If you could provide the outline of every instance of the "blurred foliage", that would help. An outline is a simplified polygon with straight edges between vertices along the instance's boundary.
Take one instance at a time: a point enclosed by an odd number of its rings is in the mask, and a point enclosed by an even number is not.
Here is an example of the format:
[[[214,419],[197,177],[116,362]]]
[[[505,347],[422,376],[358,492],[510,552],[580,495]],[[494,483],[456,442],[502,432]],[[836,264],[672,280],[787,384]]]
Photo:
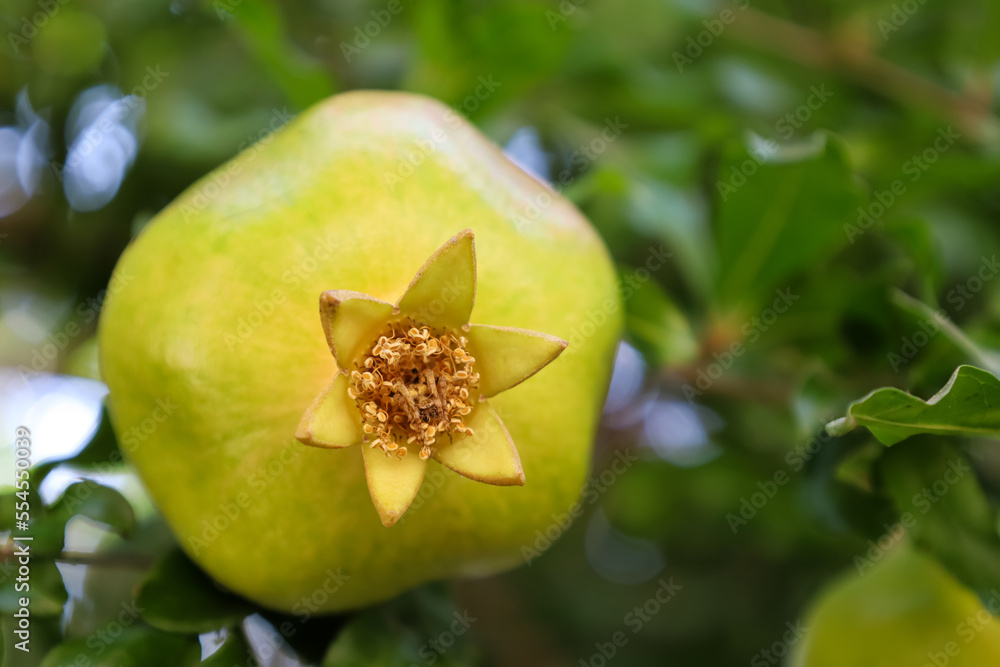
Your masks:
[[[272,0],[5,0],[0,11],[0,125],[14,127],[20,93],[51,129],[39,185],[22,207],[0,220],[0,362],[27,377],[39,371],[95,375],[93,331],[112,268],[129,241],[151,217],[194,181],[326,95],[355,88],[397,88],[436,96],[463,113],[502,145],[522,126],[537,128],[553,183],[595,223],[621,270],[629,341],[643,355],[638,383],[610,402],[598,444],[585,512],[542,556],[500,578],[429,587],[350,617],[281,616],[222,592],[179,553],[153,512],[135,510],[110,486],[82,480],[46,506],[36,492],[51,470],[121,470],[121,455],[106,420],[83,453],[33,470],[32,654],[13,650],[13,542],[4,541],[0,591],[5,665],[186,665],[200,662],[197,633],[212,632],[222,647],[203,664],[263,664],[297,655],[303,664],[594,664],[617,631],[627,635],[614,658],[616,665],[743,665],[776,645],[827,582],[902,526],[914,545],[979,594],[1000,584],[997,508],[1000,486],[995,423],[985,433],[969,427],[996,415],[979,409],[995,390],[1000,298],[995,252],[1000,246],[1000,129],[994,112],[1000,50],[1000,6],[988,0],[935,3],[876,1],[518,0],[355,0],[277,3]],[[72,105],[84,91],[104,83],[145,99],[136,158],[110,203],[93,211],[73,210],[64,193]],[[923,398],[934,395],[966,363],[963,404],[939,411],[949,436],[921,435],[884,448],[863,429],[829,435],[822,428],[871,391],[890,386]],[[850,409],[861,425],[916,399],[885,389]],[[96,554],[65,553],[66,525],[83,522],[103,536]],[[479,620],[444,653],[428,647],[465,611]],[[636,613],[668,579],[682,586],[675,598],[646,617]],[[608,485],[599,480],[623,449],[641,459]],[[11,531],[16,489],[0,496],[1,530]],[[87,563],[82,584],[69,593],[62,579],[78,563]],[[956,460],[970,470],[951,483],[948,465]],[[831,650],[855,640],[829,629]],[[655,272],[643,267],[661,251],[670,258]],[[611,125],[623,130],[609,142],[600,133]]]

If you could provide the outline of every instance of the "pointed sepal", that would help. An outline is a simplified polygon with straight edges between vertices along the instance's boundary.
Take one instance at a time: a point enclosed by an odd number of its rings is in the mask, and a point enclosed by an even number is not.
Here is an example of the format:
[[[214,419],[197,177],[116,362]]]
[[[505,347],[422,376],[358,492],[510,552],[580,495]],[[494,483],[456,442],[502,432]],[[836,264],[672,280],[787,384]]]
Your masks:
[[[314,400],[300,421],[295,436],[302,444],[325,448],[342,448],[360,443],[363,437],[361,416],[356,403],[347,393],[350,382],[348,376],[342,372],[338,372],[331,384]]]
[[[387,527],[394,525],[412,503],[422,483],[427,465],[427,461],[420,458],[415,450],[400,458],[393,455],[387,456],[379,446],[373,447],[366,443],[362,448],[364,456],[365,470],[370,495],[383,525]]]
[[[353,363],[365,350],[379,333],[378,327],[385,324],[393,314],[394,306],[365,294],[348,290],[331,290],[322,293],[320,299],[320,311],[322,323],[329,347],[340,370],[349,371]]]
[[[471,230],[467,229],[448,241],[431,256],[417,274],[396,306],[402,313],[430,326],[448,326],[457,328],[468,323],[473,308],[476,285],[476,268],[474,238]]]
[[[568,345],[566,341],[547,334],[516,328],[473,324],[465,335],[469,341],[469,352],[476,358],[476,370],[480,375],[479,388],[482,396],[489,398],[526,380],[554,360]]]
[[[441,442],[434,454],[436,460],[455,472],[472,480],[500,486],[524,485],[525,479],[518,452],[503,422],[487,401],[481,401],[465,419],[466,425],[473,429],[474,435],[464,436],[450,443]]]

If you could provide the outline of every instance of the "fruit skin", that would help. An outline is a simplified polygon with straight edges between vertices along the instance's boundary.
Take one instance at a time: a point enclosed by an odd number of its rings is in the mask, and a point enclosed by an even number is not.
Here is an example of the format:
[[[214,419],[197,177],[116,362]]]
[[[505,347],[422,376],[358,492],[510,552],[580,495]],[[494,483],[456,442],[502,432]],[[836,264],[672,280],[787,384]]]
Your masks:
[[[809,629],[804,642],[797,646],[789,667],[884,667],[890,665],[921,667],[938,664],[942,667],[982,667],[1000,664],[1000,620],[990,614],[974,593],[964,587],[936,560],[903,545],[866,570],[860,577],[855,571],[837,582],[821,595],[804,624]],[[1000,612],[1000,593],[987,602]]]
[[[404,93],[356,92],[333,97],[303,113],[261,147],[253,147],[190,188],[155,218],[121,257],[115,272],[130,276],[129,285],[107,299],[99,328],[102,373],[111,390],[112,419],[127,454],[186,551],[221,584],[268,607],[300,614],[354,608],[383,600],[430,579],[495,573],[523,562],[522,550],[576,502],[588,469],[591,446],[621,328],[622,310],[613,267],[601,239],[577,210],[509,162],[495,146],[457,114],[435,101]],[[494,404],[518,447],[527,481],[525,487],[493,487],[465,479],[434,462],[408,515],[392,528],[383,528],[368,496],[360,448],[330,451],[305,447],[293,438],[300,416],[337,371],[318,319],[318,296],[326,289],[351,289],[391,301],[401,294],[429,254],[466,226],[476,233],[478,286],[472,321],[542,331],[570,340],[570,349],[535,377],[497,397]]]

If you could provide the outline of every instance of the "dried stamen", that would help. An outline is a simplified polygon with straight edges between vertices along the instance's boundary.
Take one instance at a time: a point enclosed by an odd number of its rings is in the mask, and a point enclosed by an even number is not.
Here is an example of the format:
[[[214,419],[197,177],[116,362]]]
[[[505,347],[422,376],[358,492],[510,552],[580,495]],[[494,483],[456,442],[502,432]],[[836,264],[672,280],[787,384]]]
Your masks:
[[[439,437],[457,434],[473,435],[473,431],[463,420],[471,411],[470,390],[477,387],[479,376],[473,369],[475,359],[464,350],[468,340],[454,333],[428,327],[406,319],[390,325],[389,330],[378,338],[361,364],[351,373],[352,385],[347,392],[357,403],[361,413],[366,441],[373,447],[379,447],[389,456],[404,457],[407,452],[406,444],[420,444],[419,457],[425,460],[433,455]]]

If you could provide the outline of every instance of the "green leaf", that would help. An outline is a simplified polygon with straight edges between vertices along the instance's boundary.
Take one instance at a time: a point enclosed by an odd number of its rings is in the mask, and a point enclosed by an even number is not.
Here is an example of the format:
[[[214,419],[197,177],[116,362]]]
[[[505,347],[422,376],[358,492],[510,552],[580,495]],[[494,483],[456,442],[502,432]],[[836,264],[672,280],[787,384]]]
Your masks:
[[[42,663],[42,667],[77,667],[84,664],[90,667],[147,667],[161,665],[175,667],[187,667],[199,664],[201,650],[197,638],[172,635],[147,627],[136,625],[123,628],[116,620],[104,631],[99,631],[89,637],[66,642],[48,654]]]
[[[413,664],[467,665],[478,664],[475,644],[470,640],[469,629],[477,620],[466,612],[458,611],[447,593],[447,588],[440,586],[425,586],[378,608],[360,614],[346,625],[331,645],[322,663],[323,667],[408,667]]]
[[[241,631],[233,630],[220,648],[214,653],[200,663],[204,667],[230,667],[246,665],[251,665],[254,657]]]
[[[123,459],[111,421],[106,400],[102,406],[101,419],[98,426],[90,440],[77,454],[67,458],[48,461],[32,468],[32,484],[35,488],[39,487],[47,475],[58,466],[65,465],[70,465],[87,468],[109,466],[121,463]]]
[[[45,507],[35,491],[38,486],[33,486],[29,498],[31,518],[26,534],[33,538],[31,544],[34,553],[55,556],[63,550],[66,524],[73,516],[80,515],[105,524],[120,535],[129,535],[135,526],[136,520],[131,504],[116,490],[86,479],[70,485],[52,506]],[[18,499],[11,493],[0,497],[0,511]]]
[[[703,300],[707,300],[711,293],[715,250],[708,227],[700,194],[637,173],[627,172],[620,175],[626,180],[627,196],[627,208],[624,212],[633,228],[652,237],[664,239],[675,252],[670,261],[683,276],[687,285]],[[595,172],[597,177],[610,173],[610,168]]]
[[[74,456],[61,462],[78,466],[90,466],[121,462],[122,458],[119,448],[118,441],[114,432],[106,400],[102,407],[101,420],[98,427],[90,441],[83,449]]]
[[[106,524],[121,535],[128,535],[134,529],[136,522],[134,511],[128,500],[116,489],[98,484],[90,480],[86,480],[69,485],[59,500],[50,509],[52,517],[65,523],[76,514]]]
[[[922,320],[936,324],[943,335],[972,360],[995,374],[1000,373],[1000,355],[993,351],[986,350],[973,341],[949,319],[943,310],[937,310],[897,289],[893,289],[890,294],[891,301],[901,309]]]
[[[654,280],[650,280],[637,288],[626,302],[626,330],[630,340],[649,362],[653,366],[684,364],[696,360],[699,350],[699,344],[685,315],[661,286]]]
[[[175,549],[162,558],[155,566],[141,588],[136,603],[143,611],[143,618],[154,627],[168,632],[189,633],[205,633],[236,625],[249,615],[255,612],[255,608],[250,602],[220,589],[214,581],[197,568],[180,550]]]
[[[0,649],[2,649],[0,663],[4,667],[38,667],[51,649],[59,644],[63,639],[63,635],[60,629],[60,616],[35,617],[31,619],[28,652],[20,650],[14,645],[24,640],[14,634],[17,629],[18,619],[5,615],[0,618]]]
[[[408,628],[394,627],[383,611],[371,611],[363,614],[346,626],[331,645],[323,662],[323,667],[404,667],[412,662],[422,661],[417,651],[419,637]]]
[[[939,439],[916,440],[911,446],[892,449],[880,460],[879,468],[884,489],[895,502],[901,515],[900,523],[906,527],[916,544],[931,552],[964,583],[984,597],[1000,586],[1000,536],[997,531],[997,512],[984,495],[968,460],[957,448]]]
[[[1000,438],[1000,379],[988,372],[972,366],[963,365],[956,370],[947,384],[931,399],[924,401],[896,388],[880,388],[848,406],[847,416],[829,423],[826,430],[832,435],[842,436],[860,425],[865,426],[885,445],[890,446],[916,434],[929,434]]]
[[[15,546],[14,556],[3,559],[3,579],[0,583],[0,613],[7,614],[13,613],[21,607],[20,602],[21,597],[27,597],[29,601],[28,607],[31,614],[37,616],[52,616],[61,614],[68,597],[61,574],[52,559],[29,558],[28,566],[30,570],[27,581],[18,581],[21,563]],[[18,590],[18,585],[29,584],[29,589],[25,591]],[[26,542],[29,546],[30,553],[30,542]]]
[[[770,144],[750,152],[742,150],[723,165],[717,186],[720,199],[716,231],[719,249],[718,301],[727,306],[758,297],[777,287],[793,275],[816,265],[850,242],[844,226],[861,201],[861,191],[853,179],[842,142],[829,134],[817,134],[809,144],[779,149]]]
[[[18,500],[15,491],[11,490],[10,492],[0,494],[0,531],[4,532],[13,530],[15,526],[15,510]]]
[[[262,69],[296,108],[303,109],[333,93],[334,87],[330,74],[316,61],[298,49],[286,36],[288,30],[281,6],[271,0],[243,0],[242,2],[225,5],[225,14],[218,16],[232,25],[236,33],[242,38],[248,49],[257,59]],[[214,6],[212,12],[219,15],[220,7]]]
[[[263,610],[259,612],[261,616],[279,631],[285,641],[294,651],[301,661],[311,664],[321,663],[332,641],[354,615],[313,615],[307,603],[304,608],[298,608],[296,614],[283,614],[269,610]]]
[[[891,217],[885,221],[885,232],[908,258],[911,265],[910,271],[918,282],[923,300],[934,302],[936,292],[942,287],[943,270],[942,261],[942,249],[935,239],[930,225],[926,219],[911,215],[900,215],[895,217]]]

